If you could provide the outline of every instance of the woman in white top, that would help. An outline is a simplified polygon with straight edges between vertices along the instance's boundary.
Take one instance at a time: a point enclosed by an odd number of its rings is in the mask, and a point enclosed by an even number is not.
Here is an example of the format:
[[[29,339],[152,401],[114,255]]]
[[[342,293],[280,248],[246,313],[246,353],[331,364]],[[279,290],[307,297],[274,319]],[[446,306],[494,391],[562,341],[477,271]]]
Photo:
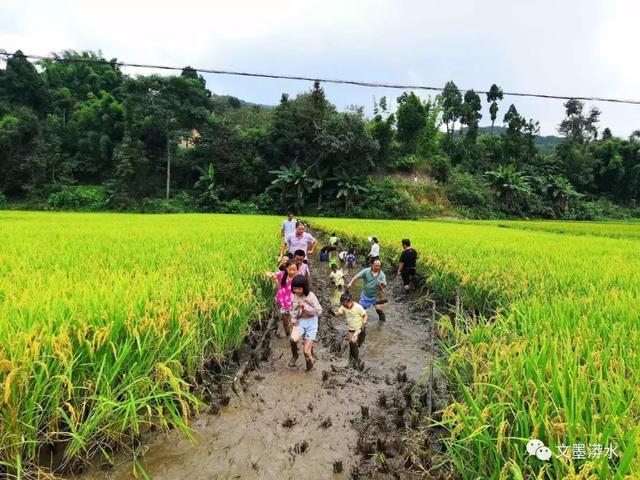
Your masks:
[[[372,237],[371,240],[372,244],[371,249],[369,253],[369,261],[371,262],[374,260],[379,258],[380,254],[380,248],[377,237]]]

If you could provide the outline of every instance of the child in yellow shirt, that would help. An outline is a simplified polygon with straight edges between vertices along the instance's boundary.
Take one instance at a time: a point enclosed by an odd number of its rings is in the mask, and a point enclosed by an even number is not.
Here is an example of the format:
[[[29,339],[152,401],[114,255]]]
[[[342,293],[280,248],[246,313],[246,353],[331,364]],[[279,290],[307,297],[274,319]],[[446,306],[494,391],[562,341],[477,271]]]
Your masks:
[[[336,288],[340,288],[340,289],[344,288],[345,282],[345,276],[342,270],[338,268],[337,264],[333,263],[331,265],[331,271],[329,275]]]
[[[350,351],[350,364],[357,368],[361,367],[359,359],[359,348],[364,342],[366,334],[366,324],[368,320],[368,316],[364,308],[359,303],[354,302],[350,293],[343,293],[340,298],[341,306],[336,313],[336,316],[345,316],[347,321],[348,329],[348,336]]]

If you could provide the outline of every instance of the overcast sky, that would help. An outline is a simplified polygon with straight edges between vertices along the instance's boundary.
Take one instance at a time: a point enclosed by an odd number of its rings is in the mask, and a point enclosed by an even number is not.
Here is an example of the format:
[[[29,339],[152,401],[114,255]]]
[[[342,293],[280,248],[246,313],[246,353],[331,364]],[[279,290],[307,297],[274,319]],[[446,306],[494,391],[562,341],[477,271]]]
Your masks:
[[[493,82],[510,91],[640,99],[640,65],[638,49],[640,42],[640,0],[501,0],[413,1],[339,0],[183,1],[112,0],[108,2],[59,0],[0,0],[0,49],[40,54],[68,49],[101,50],[106,57],[134,62],[260,72],[440,86],[452,78],[460,88],[488,89]],[[283,91],[293,95],[311,86],[304,82],[204,75],[211,91],[263,104],[277,104]],[[543,134],[554,134],[564,112],[561,101],[508,97],[502,102],[497,123],[512,102],[521,113],[541,122]],[[397,97],[401,91],[330,85],[324,85],[329,99],[341,109],[351,105],[364,105],[370,112],[373,96]],[[610,126],[615,134],[625,136],[640,126],[640,106],[601,104],[601,126]],[[487,111],[481,123],[489,122]],[[141,73],[136,68],[127,73]]]

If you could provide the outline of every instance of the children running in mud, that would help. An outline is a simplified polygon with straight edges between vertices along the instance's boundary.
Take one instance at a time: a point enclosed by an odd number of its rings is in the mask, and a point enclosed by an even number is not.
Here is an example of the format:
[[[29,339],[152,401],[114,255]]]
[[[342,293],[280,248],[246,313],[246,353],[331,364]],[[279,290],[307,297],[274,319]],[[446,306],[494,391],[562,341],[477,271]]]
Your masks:
[[[314,364],[313,345],[318,333],[318,322],[323,310],[315,294],[310,292],[308,254],[312,253],[317,244],[316,239],[306,232],[304,223],[297,221],[296,231],[285,236],[279,260],[279,272],[266,274],[277,283],[275,302],[278,309],[285,333],[289,338],[292,356],[289,362],[289,367],[296,367],[299,356],[299,343],[302,338],[306,369],[311,370]],[[361,270],[347,283],[344,273],[338,264],[337,247],[339,240],[335,233],[331,233],[330,240],[320,253],[325,257],[320,260],[329,260],[329,278],[340,297],[340,306],[336,313],[329,307],[329,313],[337,317],[344,316],[348,325],[349,362],[351,366],[361,369],[363,364],[360,360],[359,349],[366,337],[366,327],[368,319],[367,309],[374,306],[380,321],[384,322],[386,318],[382,305],[388,301],[384,297],[384,290],[387,285],[386,275],[382,270],[382,263],[379,257],[380,249],[377,238],[371,238],[372,246],[369,252],[370,266]],[[415,274],[415,250],[411,249],[409,240],[403,239],[404,250],[398,270],[403,278],[403,284],[407,285],[409,277]],[[341,252],[339,259],[349,267],[354,267],[357,249],[352,243],[347,252]],[[349,290],[360,278],[363,282],[362,292],[358,303],[354,300]]]

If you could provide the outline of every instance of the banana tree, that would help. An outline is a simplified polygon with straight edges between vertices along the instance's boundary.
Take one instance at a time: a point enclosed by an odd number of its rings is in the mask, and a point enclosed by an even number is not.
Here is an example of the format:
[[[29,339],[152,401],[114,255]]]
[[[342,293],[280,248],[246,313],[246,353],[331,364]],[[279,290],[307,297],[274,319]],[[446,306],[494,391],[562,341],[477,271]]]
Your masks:
[[[336,199],[344,198],[345,202],[345,212],[348,212],[359,195],[366,192],[367,188],[364,186],[365,180],[364,178],[352,175],[348,173],[341,173],[331,179],[337,181],[337,188]]]
[[[505,166],[500,166],[494,170],[485,172],[485,175],[494,189],[497,197],[503,208],[510,211],[514,211],[517,207],[519,200],[531,194],[532,190],[529,184],[529,178],[521,172],[512,164]]]
[[[278,169],[269,172],[277,177],[271,183],[270,189],[275,189],[279,190],[282,205],[285,210],[288,206],[286,200],[288,198],[293,198],[295,208],[298,214],[301,213],[308,195],[313,191],[321,186],[321,183],[309,173],[309,168],[303,168],[295,162],[290,166],[282,166]]]

